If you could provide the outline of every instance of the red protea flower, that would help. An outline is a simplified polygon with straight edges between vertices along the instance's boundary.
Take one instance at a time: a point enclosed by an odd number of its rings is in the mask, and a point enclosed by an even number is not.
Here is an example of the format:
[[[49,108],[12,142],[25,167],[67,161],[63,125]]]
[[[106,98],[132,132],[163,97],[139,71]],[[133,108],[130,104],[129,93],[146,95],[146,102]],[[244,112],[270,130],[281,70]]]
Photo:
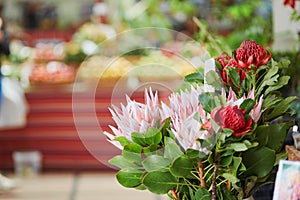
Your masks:
[[[255,66],[256,68],[262,65],[266,65],[270,60],[272,56],[272,54],[265,50],[262,46],[251,40],[245,40],[240,46],[237,50],[236,53],[235,58],[239,68],[243,68],[247,70],[251,70],[251,65]]]
[[[215,59],[221,64],[222,68],[222,69],[226,68],[226,67],[231,59],[232,59],[228,54],[224,53],[223,53]]]
[[[223,54],[216,58],[216,60],[220,63],[222,68],[220,70],[219,68],[221,78],[224,85],[229,86],[229,83],[232,82],[231,78],[227,76],[227,72],[226,71],[230,68],[235,68],[235,69],[238,73],[240,77],[240,84],[244,80],[246,76],[244,70],[238,68],[238,64],[236,60],[232,58],[228,55],[225,53],[223,53]]]
[[[251,130],[251,126],[253,121],[252,119],[246,120],[244,116],[244,111],[242,110],[236,105],[237,106],[221,106],[214,109],[211,114],[211,118],[219,125],[223,128],[228,128],[234,131],[232,136],[239,137],[240,137],[246,134]]]
[[[296,0],[284,0],[284,6],[288,6],[288,4],[291,8],[295,9],[295,4]]]

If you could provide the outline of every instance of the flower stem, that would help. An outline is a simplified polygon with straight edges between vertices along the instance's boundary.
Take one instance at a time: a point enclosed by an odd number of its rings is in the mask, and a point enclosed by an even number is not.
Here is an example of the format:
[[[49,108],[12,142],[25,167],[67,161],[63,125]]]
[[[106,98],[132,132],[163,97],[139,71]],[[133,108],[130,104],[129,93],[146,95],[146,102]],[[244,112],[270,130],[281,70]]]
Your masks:
[[[171,193],[173,198],[175,199],[173,200],[178,200],[178,198],[176,193],[173,188],[172,190],[171,188]]]
[[[198,162],[198,170],[200,181],[201,188],[205,188],[206,187],[206,183],[204,177],[204,168],[202,162]]]
[[[216,184],[217,172],[218,168],[217,159],[217,154],[218,156],[217,152],[215,152],[214,157],[214,168],[212,182],[212,200],[216,200]]]
[[[229,192],[231,189],[231,183],[228,179],[226,182],[226,187]]]

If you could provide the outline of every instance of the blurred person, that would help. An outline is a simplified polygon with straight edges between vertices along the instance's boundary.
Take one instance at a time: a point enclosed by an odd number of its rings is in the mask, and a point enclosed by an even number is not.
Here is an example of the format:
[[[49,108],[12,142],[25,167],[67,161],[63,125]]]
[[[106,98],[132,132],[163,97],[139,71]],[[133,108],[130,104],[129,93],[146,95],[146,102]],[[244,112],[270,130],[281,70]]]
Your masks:
[[[9,38],[7,33],[6,30],[3,19],[0,15],[0,53],[1,57],[3,55],[7,55],[7,57],[10,53],[9,42]]]
[[[2,103],[2,73],[1,69],[2,65],[2,56],[4,55],[8,56],[10,54],[9,41],[8,34],[7,34],[3,18],[2,17],[2,11],[3,7],[1,3],[0,6],[0,107]]]
[[[16,180],[12,179],[9,178],[5,176],[0,173],[0,192],[3,191],[5,191],[13,189],[17,186],[17,184]]]
[[[2,18],[3,8],[3,4],[0,3],[0,129],[14,128],[18,127],[22,127],[26,124],[27,104],[24,93],[23,89],[20,85],[19,80],[12,78],[10,78],[3,76],[3,69],[4,65],[1,63],[3,56],[9,56],[10,52],[10,42],[8,34],[6,31],[6,25],[3,16]]]
[[[1,110],[3,100],[2,83],[2,75],[1,68],[2,64],[1,59],[2,61],[2,56],[4,55],[8,56],[10,53],[9,42],[9,38],[7,33],[2,15],[3,8],[3,4],[1,2],[0,5],[0,113],[2,112],[2,108]],[[3,191],[12,189],[16,187],[17,185],[15,180],[11,179],[6,177],[0,173],[0,191]]]
[[[3,10],[4,8],[3,3],[0,3],[0,109],[1,107],[3,98],[2,85],[2,78],[3,80],[2,73],[2,59],[3,55],[8,56],[10,53],[9,43],[9,39],[8,35],[6,31],[5,23],[2,16],[3,14]]]

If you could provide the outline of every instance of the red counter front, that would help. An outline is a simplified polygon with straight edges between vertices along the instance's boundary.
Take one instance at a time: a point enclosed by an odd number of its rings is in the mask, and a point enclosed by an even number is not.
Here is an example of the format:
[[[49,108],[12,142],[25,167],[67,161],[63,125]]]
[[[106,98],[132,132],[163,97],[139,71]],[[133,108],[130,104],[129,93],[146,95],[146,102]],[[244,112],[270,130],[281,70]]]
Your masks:
[[[0,131],[0,170],[13,170],[13,160],[12,155],[14,151],[20,151],[37,150],[42,153],[42,168],[44,171],[51,170],[107,170],[111,169],[107,164],[107,160],[120,153],[118,149],[108,142],[102,132],[109,131],[108,125],[113,123],[108,108],[112,102],[124,101],[125,95],[112,95],[112,88],[103,88],[94,94],[94,97],[86,92],[76,92],[74,101],[74,92],[71,86],[43,86],[35,87],[26,93],[27,101],[29,105],[29,110],[26,126],[22,128]],[[138,101],[144,101],[143,91],[133,93],[131,96]],[[165,98],[170,92],[164,92],[159,95]],[[98,119],[98,123],[92,122]]]

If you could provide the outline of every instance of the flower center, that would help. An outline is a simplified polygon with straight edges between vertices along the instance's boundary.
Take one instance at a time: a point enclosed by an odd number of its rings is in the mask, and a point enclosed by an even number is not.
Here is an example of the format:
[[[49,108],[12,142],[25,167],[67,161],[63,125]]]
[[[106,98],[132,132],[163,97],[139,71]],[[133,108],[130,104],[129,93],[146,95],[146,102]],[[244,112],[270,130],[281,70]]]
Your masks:
[[[224,126],[225,128],[229,128],[235,131],[237,131],[245,127],[246,123],[243,112],[235,106],[233,107],[227,106],[224,110]]]

